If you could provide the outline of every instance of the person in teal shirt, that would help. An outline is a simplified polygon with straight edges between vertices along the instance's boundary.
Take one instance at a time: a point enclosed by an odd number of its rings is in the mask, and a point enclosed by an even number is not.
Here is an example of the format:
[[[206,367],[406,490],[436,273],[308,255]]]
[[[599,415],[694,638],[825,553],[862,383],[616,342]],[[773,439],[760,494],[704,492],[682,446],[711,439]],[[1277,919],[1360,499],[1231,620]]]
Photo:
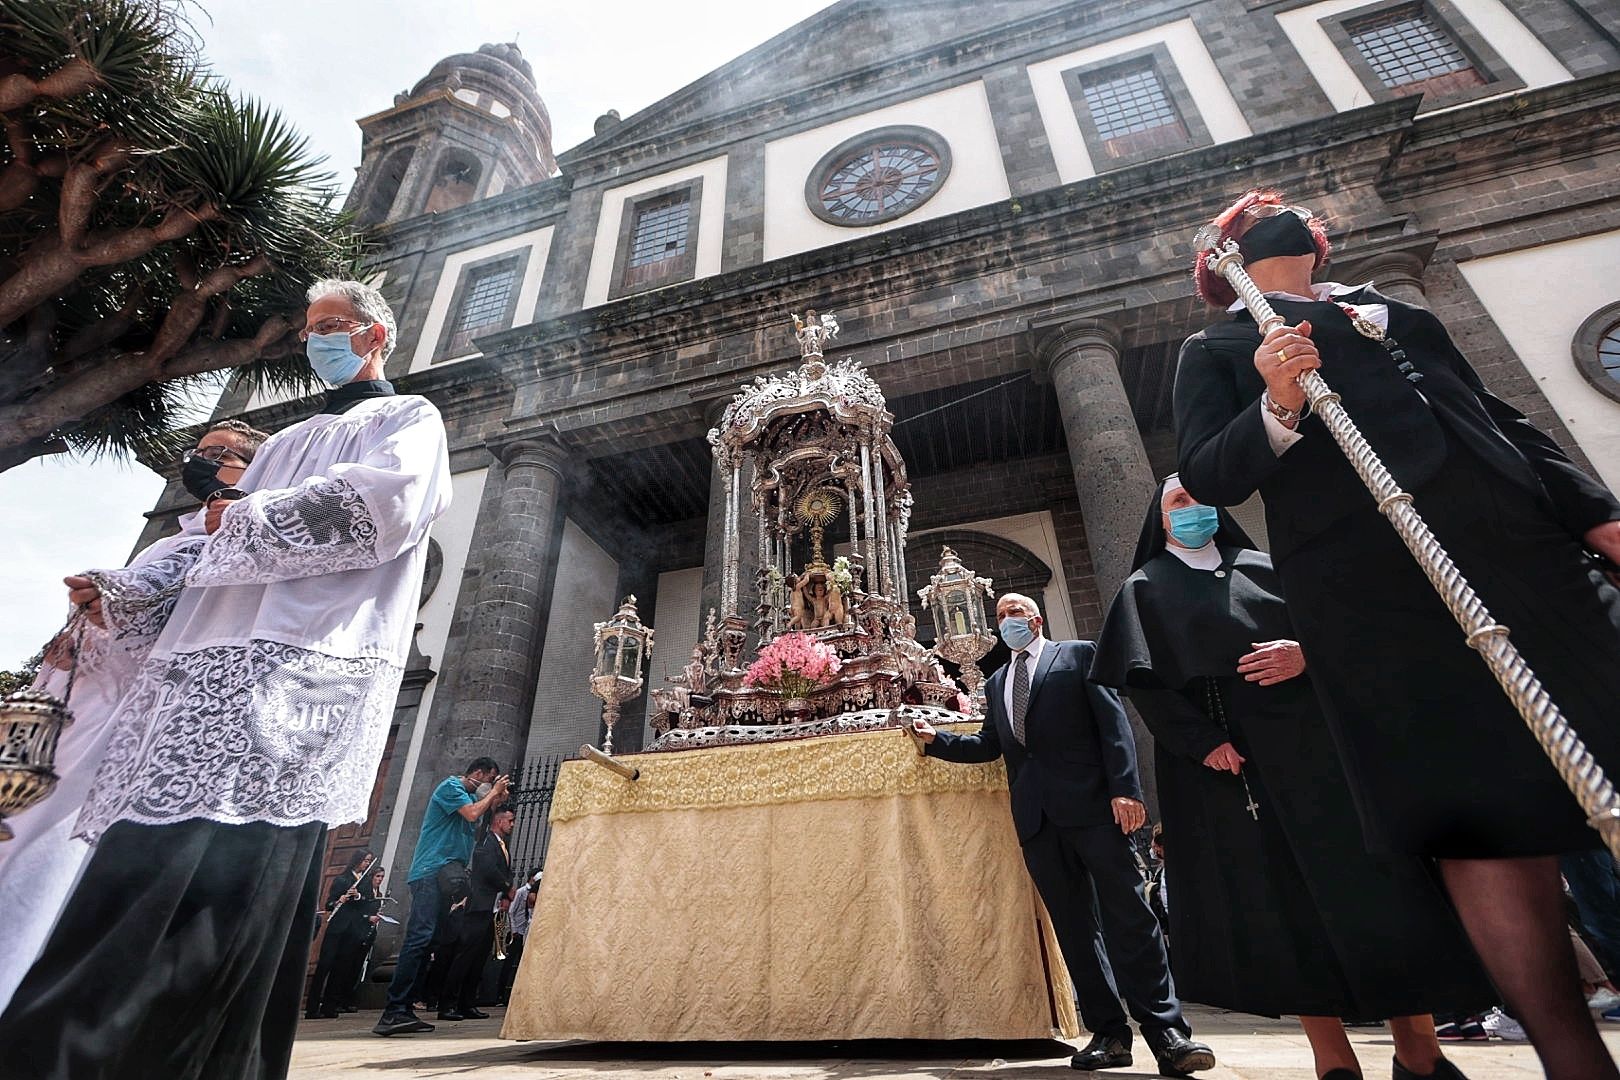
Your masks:
[[[499,764],[489,757],[480,757],[469,763],[463,775],[448,777],[437,786],[427,806],[407,879],[412,898],[404,938],[384,1011],[373,1033],[384,1036],[434,1030],[434,1026],[416,1016],[413,1009],[417,983],[437,926],[446,867],[458,866],[463,877],[474,847],[475,823],[491,808],[506,802],[511,778],[499,774]]]

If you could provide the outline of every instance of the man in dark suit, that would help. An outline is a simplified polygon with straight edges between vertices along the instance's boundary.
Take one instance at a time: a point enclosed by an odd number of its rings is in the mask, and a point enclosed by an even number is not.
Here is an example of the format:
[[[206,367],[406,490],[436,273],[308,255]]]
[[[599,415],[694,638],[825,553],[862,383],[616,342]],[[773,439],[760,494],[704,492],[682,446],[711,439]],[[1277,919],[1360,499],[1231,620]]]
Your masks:
[[[511,806],[501,806],[493,812],[488,832],[476,848],[469,868],[470,890],[463,909],[453,914],[455,929],[455,954],[446,979],[438,1019],[448,1021],[489,1018],[477,1006],[478,989],[486,961],[490,958],[493,941],[495,911],[508,905],[513,875],[506,841],[514,827],[515,813]]]
[[[1014,654],[985,684],[988,717],[979,731],[965,736],[936,730],[921,720],[914,725],[928,755],[964,764],[1006,759],[1013,816],[1026,865],[1050,915],[1076,990],[1081,1019],[1094,1037],[1070,1062],[1081,1071],[1131,1066],[1131,1034],[1120,991],[1165,1076],[1183,1077],[1215,1066],[1210,1048],[1194,1041],[1175,995],[1159,924],[1148,907],[1128,836],[1145,822],[1132,733],[1117,694],[1086,679],[1096,649],[1092,641],[1046,641],[1038,606],[1028,597],[1009,592],[997,604],[998,631]]]

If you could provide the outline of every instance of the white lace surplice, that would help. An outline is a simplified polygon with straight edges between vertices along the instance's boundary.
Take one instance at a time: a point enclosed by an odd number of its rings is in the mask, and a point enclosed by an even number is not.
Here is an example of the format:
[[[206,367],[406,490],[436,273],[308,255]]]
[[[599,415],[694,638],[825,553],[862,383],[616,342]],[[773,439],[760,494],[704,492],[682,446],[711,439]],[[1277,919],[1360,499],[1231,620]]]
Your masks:
[[[69,701],[73,719],[59,737],[54,764],[59,780],[49,795],[36,805],[7,819],[17,836],[0,846],[0,922],[5,928],[0,952],[0,1007],[2,1011],[45,943],[92,850],[72,833],[109,739],[114,710],[145,657],[188,569],[203,546],[202,537],[182,535],[161,539],[136,555],[127,568],[115,571],[86,571],[104,585],[115,583],[124,599],[105,606],[118,619],[107,631],[81,622],[77,664]],[[44,665],[33,686],[61,697],[68,694],[66,671]]]
[[[437,409],[420,396],[369,398],[342,415],[317,415],[267,440],[240,482],[253,493],[227,510],[186,578],[186,586],[115,718],[115,731],[77,832],[93,840],[118,820],[157,825],[200,817],[225,823],[266,822],[290,827],[318,820],[334,825],[364,821],[410,643],[431,523],[449,504],[451,488],[445,434]]]

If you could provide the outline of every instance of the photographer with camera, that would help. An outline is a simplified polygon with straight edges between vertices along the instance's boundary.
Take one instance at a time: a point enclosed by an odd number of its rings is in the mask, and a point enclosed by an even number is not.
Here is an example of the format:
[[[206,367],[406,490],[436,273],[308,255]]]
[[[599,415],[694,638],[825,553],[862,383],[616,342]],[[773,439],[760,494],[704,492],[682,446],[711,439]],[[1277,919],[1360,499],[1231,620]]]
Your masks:
[[[505,804],[510,788],[510,777],[499,774],[499,766],[492,758],[480,757],[469,763],[463,775],[448,777],[437,786],[425,812],[407,881],[411,894],[411,907],[385,1010],[373,1030],[379,1036],[432,1031],[435,1027],[414,1013],[418,981],[444,911],[466,897],[470,891],[467,867],[473,853],[476,822],[492,808]]]

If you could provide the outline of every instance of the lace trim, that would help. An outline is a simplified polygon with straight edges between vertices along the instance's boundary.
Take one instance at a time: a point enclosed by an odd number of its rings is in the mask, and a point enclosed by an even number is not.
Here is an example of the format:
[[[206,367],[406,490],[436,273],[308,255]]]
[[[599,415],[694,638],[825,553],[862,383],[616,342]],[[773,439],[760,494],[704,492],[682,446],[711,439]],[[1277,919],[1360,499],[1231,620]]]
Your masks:
[[[222,515],[220,528],[210,537],[205,558],[188,574],[187,585],[200,586],[235,584],[266,584],[298,578],[377,566],[377,527],[360,493],[342,477],[316,482],[283,494],[262,498],[251,497]]]
[[[640,778],[632,783],[588,761],[568,761],[562,767],[552,805],[551,822],[562,822],[591,815],[885,797],[932,792],[1006,791],[1007,783],[1004,762],[964,765],[919,756],[910,737],[899,729],[748,746],[719,747],[676,754],[627,755],[624,759],[642,770]],[[948,730],[975,731],[978,724],[945,725]]]
[[[157,825],[201,817],[227,823],[263,822],[292,826],[319,820],[334,825],[365,820],[403,669],[378,658],[341,658],[275,642],[258,641],[148,659],[119,708],[114,732],[75,834],[92,841],[118,820]]]
[[[123,648],[141,648],[154,641],[171,615],[188,572],[196,562],[205,544],[203,537],[177,546],[160,558],[120,569],[85,571],[83,575],[95,582],[102,593],[102,612],[109,638]]]

